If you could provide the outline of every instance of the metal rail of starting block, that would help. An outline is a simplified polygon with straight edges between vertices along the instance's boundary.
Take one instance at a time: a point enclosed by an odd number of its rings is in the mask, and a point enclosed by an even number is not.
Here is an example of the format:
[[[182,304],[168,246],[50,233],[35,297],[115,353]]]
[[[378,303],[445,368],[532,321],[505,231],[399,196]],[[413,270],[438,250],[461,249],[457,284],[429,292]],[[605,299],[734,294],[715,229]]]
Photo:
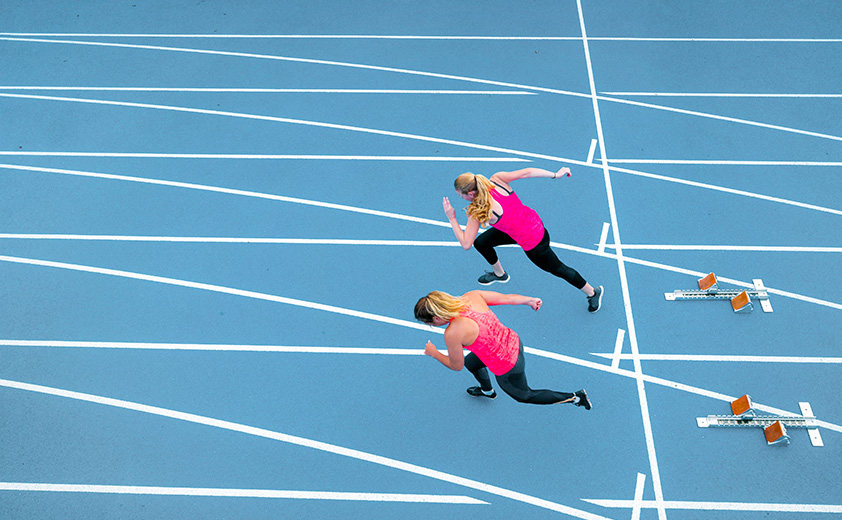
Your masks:
[[[712,415],[696,418],[698,427],[706,428],[711,427],[727,427],[760,428],[766,429],[780,421],[785,439],[779,439],[789,444],[789,439],[786,433],[786,428],[804,428],[808,430],[809,437],[812,445],[818,447],[824,446],[818,427],[817,419],[813,414],[810,404],[802,401],[799,405],[802,412],[802,416],[757,415],[746,395],[740,399],[748,399],[749,407],[745,412],[738,415]]]
[[[669,301],[686,300],[732,300],[744,291],[735,289],[721,290],[715,282],[711,287],[705,290],[700,289],[684,290],[676,290],[669,293],[665,293],[665,299]],[[773,312],[768,292],[761,279],[753,279],[754,288],[751,290],[745,290],[750,299],[760,300],[761,307],[764,312]]]

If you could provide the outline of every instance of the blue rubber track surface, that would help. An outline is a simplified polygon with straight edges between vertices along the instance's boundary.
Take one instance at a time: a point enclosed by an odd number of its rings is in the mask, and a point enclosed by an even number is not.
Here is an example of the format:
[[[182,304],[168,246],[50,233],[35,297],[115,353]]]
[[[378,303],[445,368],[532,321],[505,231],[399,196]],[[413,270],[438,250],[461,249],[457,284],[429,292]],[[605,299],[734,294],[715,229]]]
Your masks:
[[[839,403],[842,219],[842,5],[837,2],[624,2],[604,0],[412,2],[55,2],[39,0],[0,5],[0,395],[0,519],[339,518],[824,519],[842,514],[842,407]],[[511,282],[486,289],[543,298],[543,308],[495,307],[496,314],[524,340],[530,385],[569,392],[585,387],[595,407],[521,405],[501,392],[495,401],[467,396],[472,376],[447,370],[422,353],[427,339],[444,348],[441,332],[413,321],[413,304],[433,289],[459,294],[480,288],[475,279],[490,268],[476,251],[459,248],[440,204],[447,195],[465,222],[452,182],[465,170],[486,175],[533,166],[554,171],[570,166],[571,178],[516,180],[515,191],[543,218],[558,256],[606,293],[599,313],[589,315],[584,294],[534,267],[518,247],[498,249]],[[699,428],[696,418],[730,413],[730,402],[748,393],[762,414],[799,415],[809,402],[823,446],[813,446],[806,430],[789,428],[790,445],[768,446],[761,428]],[[757,278],[767,287],[773,312],[734,313],[727,301],[666,301],[665,293],[689,288],[714,271],[722,289],[750,289]]]

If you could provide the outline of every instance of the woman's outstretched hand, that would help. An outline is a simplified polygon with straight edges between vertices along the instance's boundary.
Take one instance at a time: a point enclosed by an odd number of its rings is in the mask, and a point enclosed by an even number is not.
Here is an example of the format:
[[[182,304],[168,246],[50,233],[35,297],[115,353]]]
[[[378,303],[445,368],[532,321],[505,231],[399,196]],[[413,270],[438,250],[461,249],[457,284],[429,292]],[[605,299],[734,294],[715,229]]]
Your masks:
[[[555,174],[554,178],[569,177],[571,176],[571,171],[569,167],[563,167]]]
[[[542,300],[539,298],[530,298],[527,304],[536,311],[538,311],[542,305]]]
[[[449,219],[451,218],[455,218],[455,211],[453,207],[451,205],[449,201],[448,197],[444,197],[443,200],[443,207],[446,215]]]

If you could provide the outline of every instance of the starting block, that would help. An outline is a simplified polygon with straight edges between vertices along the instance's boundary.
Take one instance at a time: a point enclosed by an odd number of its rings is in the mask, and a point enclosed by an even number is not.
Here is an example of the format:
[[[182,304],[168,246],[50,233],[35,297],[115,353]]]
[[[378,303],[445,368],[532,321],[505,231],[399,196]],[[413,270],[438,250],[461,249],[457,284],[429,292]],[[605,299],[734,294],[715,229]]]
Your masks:
[[[773,312],[768,293],[761,279],[753,279],[753,289],[745,290],[721,290],[714,272],[710,274],[698,280],[698,290],[677,290],[665,294],[665,299],[669,301],[684,300],[730,300],[732,308],[737,313],[749,312],[753,310],[752,299],[759,300],[763,311],[768,313]]]
[[[799,403],[802,412],[801,416],[758,415],[749,396],[745,395],[731,403],[731,410],[734,415],[712,415],[697,418],[697,425],[704,428],[709,427],[762,427],[768,445],[789,445],[790,438],[787,432],[787,427],[808,429],[811,445],[818,447],[823,446],[816,419],[813,415],[809,403]]]

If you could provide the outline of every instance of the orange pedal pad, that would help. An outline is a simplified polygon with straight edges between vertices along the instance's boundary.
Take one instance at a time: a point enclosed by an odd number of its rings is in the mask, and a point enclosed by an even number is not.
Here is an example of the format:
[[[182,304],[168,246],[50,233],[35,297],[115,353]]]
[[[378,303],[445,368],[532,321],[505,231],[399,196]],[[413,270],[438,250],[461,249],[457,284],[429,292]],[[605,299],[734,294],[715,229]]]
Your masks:
[[[731,299],[731,304],[734,312],[747,312],[752,310],[753,308],[747,291],[743,291]]]
[[[784,425],[779,421],[775,421],[774,423],[764,429],[764,433],[766,440],[769,445],[782,444],[782,443],[788,445],[790,441]]]
[[[731,403],[731,407],[733,415],[741,415],[746,414],[750,412],[753,414],[753,407],[750,396],[746,394]]]
[[[716,290],[718,283],[714,273],[711,273],[704,277],[698,280],[699,289],[705,291]]]

